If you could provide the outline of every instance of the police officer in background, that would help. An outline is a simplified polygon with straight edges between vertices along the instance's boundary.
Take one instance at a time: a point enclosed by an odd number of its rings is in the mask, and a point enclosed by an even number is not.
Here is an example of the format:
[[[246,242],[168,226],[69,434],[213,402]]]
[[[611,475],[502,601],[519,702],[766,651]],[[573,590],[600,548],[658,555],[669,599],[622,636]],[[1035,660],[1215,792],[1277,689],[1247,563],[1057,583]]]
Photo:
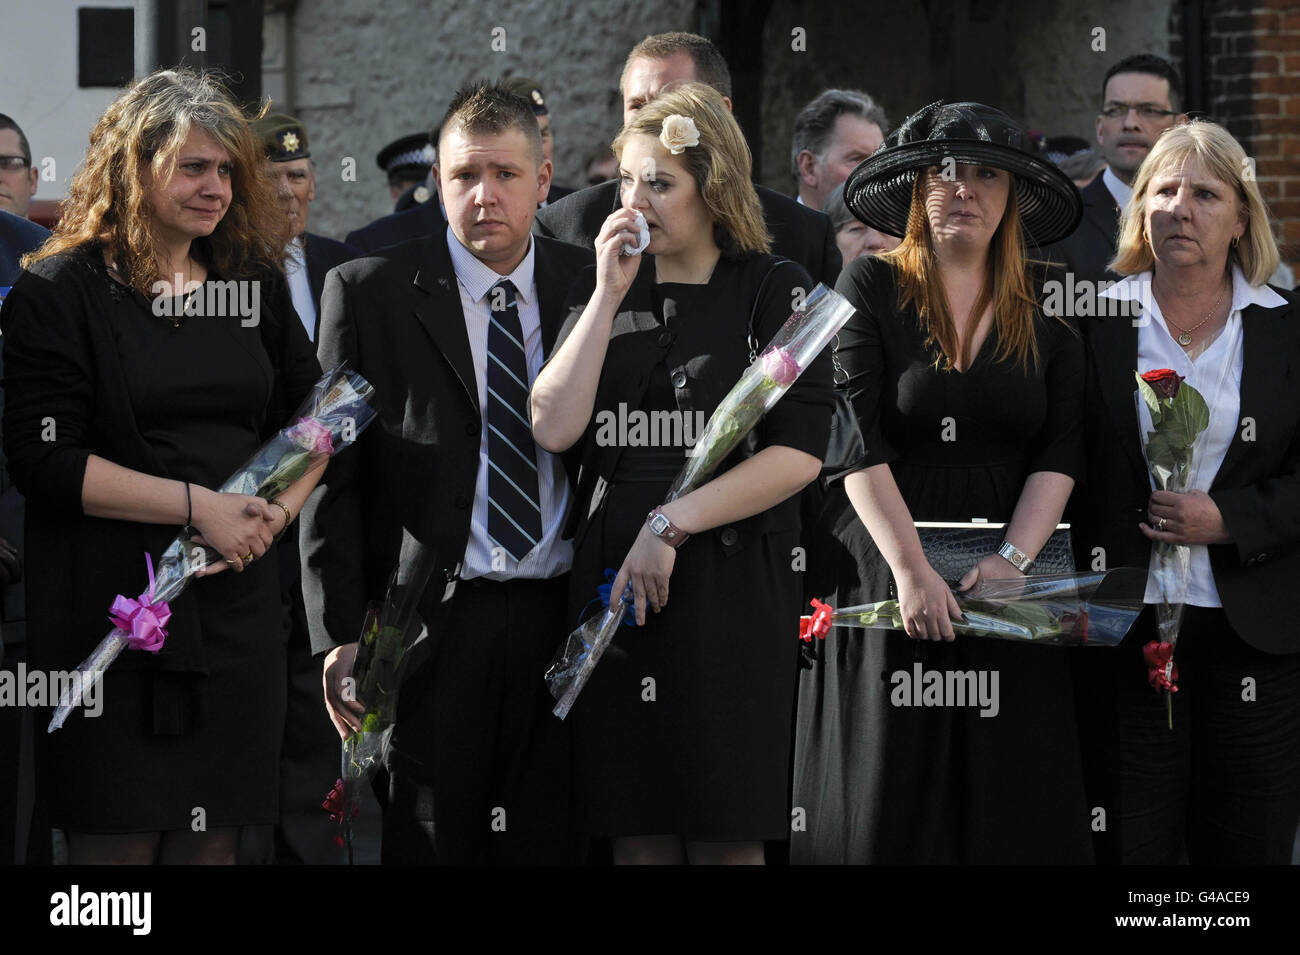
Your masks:
[[[394,202],[394,212],[400,212],[427,201],[435,192],[430,175],[436,153],[428,131],[403,136],[382,148],[376,158],[377,165],[387,176],[390,195]]]

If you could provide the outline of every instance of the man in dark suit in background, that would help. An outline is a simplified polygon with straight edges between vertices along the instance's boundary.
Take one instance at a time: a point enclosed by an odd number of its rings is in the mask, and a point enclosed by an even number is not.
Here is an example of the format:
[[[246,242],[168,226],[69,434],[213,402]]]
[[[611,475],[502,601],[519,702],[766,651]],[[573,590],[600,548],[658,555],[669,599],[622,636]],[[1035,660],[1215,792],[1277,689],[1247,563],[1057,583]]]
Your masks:
[[[296,864],[340,864],[346,860],[334,841],[335,827],[321,807],[322,796],[338,773],[340,746],[322,710],[324,700],[318,665],[313,659],[301,587],[297,529],[293,528],[278,546],[282,599],[287,622],[287,703],[281,762],[281,818],[272,846],[269,831],[260,827],[247,829],[241,838],[241,859]],[[318,337],[321,294],[327,271],[358,254],[345,244],[307,231],[310,204],[315,199],[315,179],[306,127],[296,119],[283,114],[269,114],[254,124],[254,131],[260,137],[292,238],[286,250],[285,269],[295,309],[313,343]]]
[[[441,127],[437,169],[449,220],[447,229],[340,266],[327,279],[319,354],[324,365],[348,361],[375,386],[380,418],[334,460],[303,512],[303,573],[314,650],[325,655],[326,704],[341,736],[358,726],[362,707],[344,694],[367,601],[380,599],[400,556],[431,548],[434,568],[419,609],[431,635],[429,657],[403,684],[389,755],[383,848],[385,863],[566,862],[575,858],[569,807],[570,768],[567,726],[554,718],[542,674],[568,630],[564,603],[573,544],[560,536],[573,486],[564,461],[535,447],[528,421],[527,390],[557,338],[569,286],[594,253],[530,234],[537,204],[546,196],[551,173],[529,102],[497,86],[478,86],[459,91]]]
[[[51,850],[49,829],[39,817],[33,817],[34,793],[33,739],[34,725],[30,707],[0,707],[0,864],[49,863]],[[9,480],[2,451],[0,451],[0,663],[13,674],[26,657],[24,584],[22,580],[22,557],[25,507],[23,497]],[[20,256],[39,247],[51,233],[43,227],[0,209],[0,304],[20,272]],[[2,339],[0,337],[0,382],[3,378]],[[0,414],[3,410],[3,393],[0,389]]]
[[[1108,70],[1103,83],[1101,111],[1096,120],[1096,138],[1107,168],[1081,191],[1085,212],[1076,232],[1046,251],[1046,257],[1059,263],[1074,274],[1075,281],[1117,280],[1106,267],[1116,252],[1120,212],[1129,199],[1134,175],[1159,136],[1168,127],[1187,120],[1180,111],[1181,91],[1177,72],[1167,61],[1146,53],[1121,60]]]
[[[691,33],[667,33],[646,37],[629,53],[620,82],[623,101],[623,116],[625,125],[645,103],[673,84],[695,81],[706,83],[718,91],[731,108],[731,82],[728,68],[718,49],[708,39]],[[807,208],[790,198],[759,184],[755,185],[768,229],[773,238],[772,254],[791,259],[804,267],[815,280],[833,288],[841,270],[841,259],[828,218],[819,211]],[[606,218],[619,205],[619,185],[617,179],[578,191],[541,210],[536,217],[540,234],[591,248]]]

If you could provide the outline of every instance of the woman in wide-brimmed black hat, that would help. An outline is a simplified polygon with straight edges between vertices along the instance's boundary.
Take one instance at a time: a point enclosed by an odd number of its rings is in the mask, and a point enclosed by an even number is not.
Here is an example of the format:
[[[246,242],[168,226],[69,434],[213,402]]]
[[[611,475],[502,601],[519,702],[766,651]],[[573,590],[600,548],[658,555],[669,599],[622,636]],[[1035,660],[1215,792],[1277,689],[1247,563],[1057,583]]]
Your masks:
[[[1078,190],[1054,166],[1034,155],[1024,130],[1000,111],[977,103],[935,103],[912,116],[845,183],[845,201],[856,216],[879,231],[905,236],[898,249],[849,263],[836,286],[859,310],[840,335],[839,360],[846,370],[868,452],[863,466],[831,494],[825,519],[842,546],[835,599],[841,606],[890,598],[895,583],[907,632],[835,630],[826,638],[822,662],[803,675],[793,797],[807,828],[793,834],[792,859],[798,862],[958,863],[1091,861],[1090,834],[1067,667],[1061,651],[953,636],[951,622],[959,613],[950,586],[927,562],[914,521],[1007,521],[1004,547],[977,560],[959,583],[962,590],[982,579],[1020,576],[1054,531],[1081,465],[1083,348],[1071,323],[1045,316],[1038,303],[1046,273],[1027,258],[1026,244],[1042,247],[1071,233],[1082,214]],[[979,700],[902,689],[938,670],[945,688],[961,683],[986,691]],[[948,675],[973,671],[974,681]]]

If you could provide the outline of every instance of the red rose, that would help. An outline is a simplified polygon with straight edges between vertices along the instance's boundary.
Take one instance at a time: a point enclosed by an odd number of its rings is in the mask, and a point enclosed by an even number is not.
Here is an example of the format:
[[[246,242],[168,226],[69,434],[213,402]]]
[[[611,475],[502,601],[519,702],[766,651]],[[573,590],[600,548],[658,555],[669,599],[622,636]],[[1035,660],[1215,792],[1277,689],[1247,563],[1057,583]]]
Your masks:
[[[1163,399],[1174,399],[1184,378],[1171,369],[1155,369],[1146,373],[1142,373],[1140,377],[1149,384],[1159,397]]]

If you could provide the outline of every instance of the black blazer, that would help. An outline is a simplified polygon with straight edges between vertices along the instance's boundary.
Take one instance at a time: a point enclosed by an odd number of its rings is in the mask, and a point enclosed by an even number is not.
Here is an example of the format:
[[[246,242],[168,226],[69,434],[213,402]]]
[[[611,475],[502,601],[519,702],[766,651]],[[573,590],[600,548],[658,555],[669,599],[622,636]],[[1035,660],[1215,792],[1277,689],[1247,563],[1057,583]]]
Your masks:
[[[39,247],[51,233],[44,227],[0,210],[0,287],[11,286],[20,273],[19,260],[22,255]],[[9,478],[4,457],[0,452],[0,535],[18,550],[19,556],[23,560],[24,510],[23,498]],[[0,639],[7,647],[25,643],[25,584],[19,580],[0,589]],[[3,413],[3,389],[0,389],[0,413]],[[3,363],[0,359],[0,381],[3,377]],[[0,337],[0,349],[4,341]]]
[[[1083,218],[1073,234],[1045,250],[1045,257],[1074,273],[1076,282],[1083,279],[1091,281],[1118,280],[1119,276],[1109,271],[1106,266],[1116,253],[1120,210],[1100,174],[1080,192],[1083,201]]]
[[[653,256],[645,257],[615,316],[591,418],[577,447],[582,455],[575,496],[578,505],[565,532],[572,532],[577,548],[606,500],[608,487],[627,448],[620,441],[599,441],[596,410],[640,409],[656,366],[664,364],[672,380],[676,409],[693,420],[698,411],[706,421],[749,365],[747,334],[751,317],[760,353],[790,314],[793,288],[808,286],[808,274],[794,262],[776,263],[774,256],[720,259],[709,282],[686,302],[668,296],[656,311]],[[824,350],[716,473],[721,473],[769,444],[794,447],[821,459],[828,444],[832,407],[830,350]],[[799,527],[799,499],[797,495],[765,511],[715,531],[727,556],[733,554],[768,532]],[[585,270],[570,291],[568,317],[559,338],[561,344],[574,329],[595,286],[595,268]],[[686,326],[693,325],[697,349],[684,348],[678,340]]]
[[[380,415],[353,445],[337,455],[302,512],[301,542],[304,595],[315,653],[358,639],[367,600],[382,600],[389,575],[412,545],[433,548],[436,568],[421,606],[426,623],[434,623],[441,599],[448,598],[467,544],[478,466],[482,419],[473,362],[456,278],[443,230],[346,263],[327,275],[318,352],[325,368],[346,361],[375,387]],[[535,269],[544,351],[549,355],[561,326],[563,301],[576,274],[595,259],[593,252],[537,237]]]
[[[1288,305],[1269,309],[1255,304],[1243,310],[1243,366],[1240,399],[1240,419],[1254,419],[1253,440],[1246,440],[1247,426],[1239,426],[1209,492],[1220,511],[1234,542],[1208,548],[1215,583],[1230,623],[1245,642],[1268,653],[1300,652],[1300,631],[1288,602],[1280,597],[1293,591],[1300,576],[1300,298],[1293,292],[1278,290]],[[1074,539],[1079,566],[1093,566],[1097,556],[1104,555],[1106,567],[1149,567],[1150,542],[1137,527],[1145,519],[1151,490],[1141,446],[1134,394],[1138,331],[1129,318],[1081,318],[1088,351],[1085,423],[1087,467],[1084,485],[1078,489]]]
[[[326,274],[333,268],[359,255],[359,250],[327,237],[309,233],[305,233],[305,258],[311,295],[316,314],[316,323],[312,339],[315,342],[318,338],[320,329],[321,298]]]
[[[804,267],[813,280],[833,289],[842,267],[842,261],[828,217],[762,185],[755,184],[767,226],[773,238],[772,255],[790,259]],[[609,181],[580,190],[538,211],[535,222],[535,232],[591,249],[605,220],[619,204],[618,180]]]
[[[41,666],[73,668],[108,631],[107,609],[114,593],[137,595],[145,584],[144,552],[157,557],[177,534],[179,528],[86,516],[82,509],[82,489],[87,459],[93,453],[132,470],[170,478],[160,458],[138,431],[118,344],[118,326],[127,310],[149,307],[145,299],[108,279],[96,245],[42,260],[21,275],[0,311],[5,343],[6,401],[4,411],[4,445],[13,481],[26,497],[27,597],[29,643],[42,646]],[[257,427],[263,441],[283,427],[321,374],[315,355],[292,305],[285,279],[279,273],[261,278],[261,314],[256,330],[229,319],[231,335],[258,335],[276,374],[271,400]],[[123,653],[115,668],[203,672],[206,665],[199,628],[198,609],[190,591],[172,601],[168,637],[160,654]],[[49,420],[55,423],[54,440],[46,440]]]
[[[388,214],[345,236],[344,244],[361,253],[374,251],[387,246],[444,232],[447,224],[436,196],[426,202],[401,211]]]

